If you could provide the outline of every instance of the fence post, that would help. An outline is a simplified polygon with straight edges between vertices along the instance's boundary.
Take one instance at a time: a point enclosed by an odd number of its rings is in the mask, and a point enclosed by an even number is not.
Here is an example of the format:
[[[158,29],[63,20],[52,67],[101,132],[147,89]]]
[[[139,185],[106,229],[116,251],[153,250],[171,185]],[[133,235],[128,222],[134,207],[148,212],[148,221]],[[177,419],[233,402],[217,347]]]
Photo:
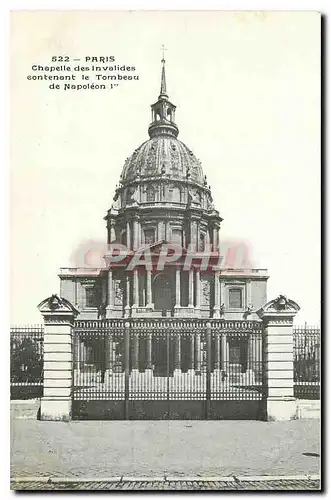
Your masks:
[[[207,321],[206,326],[206,352],[207,356],[206,371],[206,419],[209,419],[210,413],[211,390],[211,323]]]
[[[129,419],[129,392],[130,372],[130,365],[129,367],[130,361],[130,322],[125,322],[124,339],[124,357],[125,379],[125,419]]]
[[[69,301],[56,295],[53,295],[40,303],[38,307],[44,319],[44,383],[43,396],[41,402],[41,420],[55,420],[66,421],[71,420],[72,410],[73,364],[73,334],[74,320],[78,313],[79,313]]]
[[[294,301],[287,299],[285,295],[280,295],[279,297],[269,302],[257,312],[258,316],[262,319],[264,327],[265,342],[264,359],[264,365],[267,394],[267,420],[289,420],[296,417],[296,407],[293,389],[294,366],[293,359],[293,319],[300,308]]]

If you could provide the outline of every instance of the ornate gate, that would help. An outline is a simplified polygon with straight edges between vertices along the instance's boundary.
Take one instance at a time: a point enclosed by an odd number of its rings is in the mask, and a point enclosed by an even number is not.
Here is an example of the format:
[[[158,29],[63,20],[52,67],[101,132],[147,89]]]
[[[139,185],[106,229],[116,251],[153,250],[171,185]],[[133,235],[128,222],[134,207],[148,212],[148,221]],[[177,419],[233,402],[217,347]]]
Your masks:
[[[223,419],[230,418],[264,419],[265,397],[262,323],[254,321],[232,321],[187,319],[183,320],[161,318],[148,320],[144,319],[116,320],[76,321],[74,335],[74,361],[73,418],[78,419]]]

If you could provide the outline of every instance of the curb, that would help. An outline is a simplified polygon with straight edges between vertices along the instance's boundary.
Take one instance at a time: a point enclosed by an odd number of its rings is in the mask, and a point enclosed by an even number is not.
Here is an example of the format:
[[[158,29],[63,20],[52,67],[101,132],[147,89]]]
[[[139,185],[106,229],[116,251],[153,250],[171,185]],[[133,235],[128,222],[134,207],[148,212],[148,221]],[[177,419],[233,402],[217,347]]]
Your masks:
[[[287,476],[220,476],[207,477],[205,476],[186,477],[182,476],[167,476],[145,477],[124,476],[106,477],[101,478],[99,477],[82,478],[78,477],[38,477],[34,476],[22,477],[11,477],[9,481],[19,483],[30,482],[53,483],[69,483],[104,482],[184,482],[188,481],[203,482],[250,482],[273,481],[290,481],[311,480],[313,481],[320,480],[320,474],[314,474],[310,475]]]

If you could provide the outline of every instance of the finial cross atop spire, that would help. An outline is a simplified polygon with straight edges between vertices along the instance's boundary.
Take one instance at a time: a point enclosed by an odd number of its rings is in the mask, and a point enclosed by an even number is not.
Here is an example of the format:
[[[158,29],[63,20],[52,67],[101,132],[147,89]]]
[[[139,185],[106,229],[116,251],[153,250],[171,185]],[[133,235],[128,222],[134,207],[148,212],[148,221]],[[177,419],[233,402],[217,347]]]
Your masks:
[[[162,59],[161,61],[164,65],[165,61],[165,52],[167,49],[166,50],[163,44],[162,45],[161,49],[162,51]]]
[[[166,81],[165,72],[165,52],[167,49],[166,50],[163,44],[161,48],[162,52],[162,61],[161,59],[162,64],[161,81],[161,85],[160,96],[167,97]]]

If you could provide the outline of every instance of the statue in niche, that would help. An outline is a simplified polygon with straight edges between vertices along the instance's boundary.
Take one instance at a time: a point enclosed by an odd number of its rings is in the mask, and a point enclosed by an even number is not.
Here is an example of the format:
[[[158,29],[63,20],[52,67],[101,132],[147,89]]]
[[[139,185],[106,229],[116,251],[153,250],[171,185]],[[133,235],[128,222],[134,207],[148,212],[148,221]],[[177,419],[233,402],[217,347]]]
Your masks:
[[[123,289],[122,282],[119,280],[114,280],[114,304],[117,305],[122,305],[123,303]]]
[[[202,278],[201,285],[201,290],[202,292],[201,297],[201,301],[202,305],[209,305],[210,301],[210,284],[209,280],[203,279]]]
[[[189,200],[192,202],[196,203],[200,203],[200,196],[197,190],[191,189],[189,189]]]

